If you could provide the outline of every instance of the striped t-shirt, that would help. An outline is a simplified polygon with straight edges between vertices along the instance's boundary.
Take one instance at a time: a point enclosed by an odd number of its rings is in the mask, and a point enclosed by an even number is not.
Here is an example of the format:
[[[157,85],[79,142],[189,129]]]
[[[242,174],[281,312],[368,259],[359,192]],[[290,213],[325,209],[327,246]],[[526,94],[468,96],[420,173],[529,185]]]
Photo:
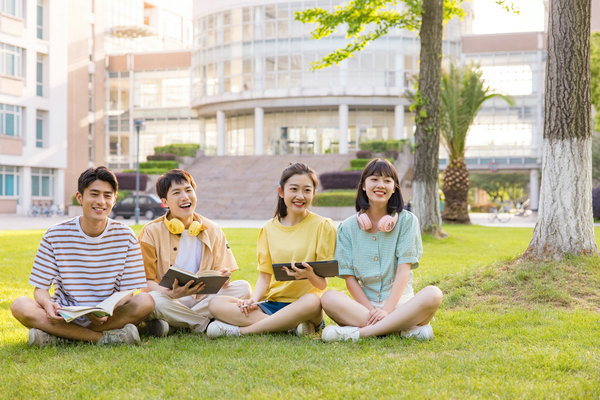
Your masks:
[[[37,288],[48,290],[54,285],[53,300],[62,306],[80,305],[87,306],[95,305],[107,298],[114,292],[140,288],[146,286],[144,267],[139,244],[133,232],[129,227],[110,219],[104,232],[96,237],[89,237],[82,231],[78,217],[53,226],[44,234],[34,261],[29,283]]]

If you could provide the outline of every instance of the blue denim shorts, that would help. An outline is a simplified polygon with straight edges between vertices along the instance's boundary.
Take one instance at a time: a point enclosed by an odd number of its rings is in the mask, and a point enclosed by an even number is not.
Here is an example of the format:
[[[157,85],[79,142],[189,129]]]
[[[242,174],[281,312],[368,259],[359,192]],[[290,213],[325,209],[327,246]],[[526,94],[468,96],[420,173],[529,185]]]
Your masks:
[[[286,302],[277,302],[267,301],[267,302],[259,304],[258,303],[258,307],[266,314],[271,315],[275,313],[283,308],[287,306],[292,303]]]

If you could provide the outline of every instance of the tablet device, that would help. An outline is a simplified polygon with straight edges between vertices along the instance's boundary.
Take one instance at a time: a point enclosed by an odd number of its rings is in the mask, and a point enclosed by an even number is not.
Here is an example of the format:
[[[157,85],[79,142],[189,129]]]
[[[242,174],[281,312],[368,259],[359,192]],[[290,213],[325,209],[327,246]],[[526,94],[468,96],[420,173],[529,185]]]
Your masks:
[[[319,261],[307,262],[314,270],[316,275],[323,277],[333,277],[338,275],[339,273],[337,260],[330,260],[326,261]],[[293,277],[288,275],[287,274],[283,267],[287,267],[291,269],[291,263],[278,263],[272,265],[275,278],[278,281],[284,281],[297,280]],[[298,268],[304,268],[301,262],[296,262],[295,265]]]

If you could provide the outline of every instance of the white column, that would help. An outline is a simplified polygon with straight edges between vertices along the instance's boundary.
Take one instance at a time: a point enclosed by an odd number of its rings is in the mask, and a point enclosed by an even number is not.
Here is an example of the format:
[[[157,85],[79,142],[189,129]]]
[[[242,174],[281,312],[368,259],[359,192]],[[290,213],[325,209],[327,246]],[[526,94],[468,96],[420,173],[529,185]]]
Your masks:
[[[404,139],[404,106],[402,105],[396,105],[395,108],[395,115],[394,113],[395,120],[394,139],[398,140],[403,139]]]
[[[339,105],[339,154],[348,154],[348,112],[349,108],[347,104]]]
[[[217,111],[216,117],[217,123],[217,155],[221,156],[226,154],[226,138],[225,113],[222,111]]]
[[[23,167],[21,176],[22,178],[20,189],[21,192],[19,196],[20,199],[18,208],[17,213],[21,215],[26,215],[30,208],[32,204],[32,188],[31,167]]]
[[[530,171],[530,184],[529,182],[530,190],[530,200],[531,210],[537,211],[539,206],[539,194],[540,186],[539,182],[538,169],[534,169]]]
[[[254,155],[264,155],[264,110],[260,107],[256,107],[254,110]]]
[[[129,74],[129,140],[128,163],[129,169],[132,169],[136,167],[134,160],[136,156],[134,142],[135,144],[134,125],[133,111],[134,109],[134,54],[127,54],[127,63]]]
[[[55,185],[54,204],[60,205],[62,206],[66,204],[65,199],[65,169],[60,168],[55,171],[57,172],[56,177]]]

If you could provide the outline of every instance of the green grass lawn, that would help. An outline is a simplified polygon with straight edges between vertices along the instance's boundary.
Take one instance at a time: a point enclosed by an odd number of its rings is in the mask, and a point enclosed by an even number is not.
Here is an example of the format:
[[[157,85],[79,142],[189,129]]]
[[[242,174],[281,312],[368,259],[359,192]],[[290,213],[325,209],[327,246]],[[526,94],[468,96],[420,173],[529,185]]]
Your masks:
[[[2,372],[0,398],[12,399],[47,398],[225,398],[229,399],[246,398],[392,398],[425,399],[448,398],[600,398],[600,261],[588,258],[568,258],[562,262],[546,263],[515,262],[514,258],[523,252],[531,239],[532,228],[495,228],[451,225],[443,228],[451,237],[440,240],[424,237],[424,255],[420,266],[415,272],[415,289],[434,283],[444,290],[446,298],[433,324],[436,339],[424,343],[392,337],[367,339],[357,343],[324,344],[316,338],[301,338],[285,334],[209,340],[203,335],[180,333],[164,339],[142,338],[143,346],[103,348],[88,344],[31,349],[27,345],[27,331],[10,316],[9,305],[18,295],[31,295],[32,289],[27,283],[31,264],[43,231],[0,231],[0,368]],[[253,285],[257,276],[255,256],[256,229],[225,229],[240,268],[233,278],[249,280]],[[343,289],[342,279],[330,279],[330,287]]]

